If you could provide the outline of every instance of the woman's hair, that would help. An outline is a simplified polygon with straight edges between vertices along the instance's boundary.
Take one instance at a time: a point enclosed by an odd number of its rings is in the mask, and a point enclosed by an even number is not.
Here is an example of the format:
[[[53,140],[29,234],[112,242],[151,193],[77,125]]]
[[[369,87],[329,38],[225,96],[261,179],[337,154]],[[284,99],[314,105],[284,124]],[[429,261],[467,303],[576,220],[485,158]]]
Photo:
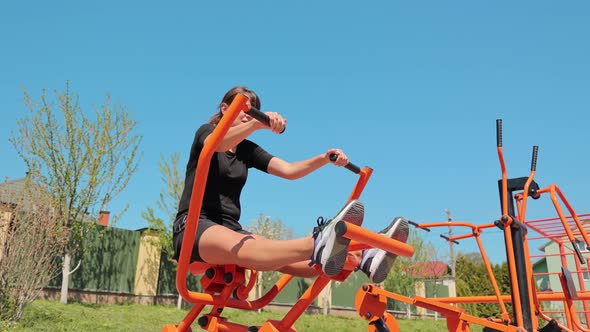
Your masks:
[[[255,92],[244,86],[236,86],[228,91],[224,96],[219,106],[221,108],[221,104],[230,105],[233,101],[235,97],[238,93],[244,95],[249,98],[251,106],[259,110],[260,110],[261,105],[259,97],[257,96]],[[223,115],[220,108],[220,110],[211,117],[209,121],[210,124],[217,125],[221,119]]]

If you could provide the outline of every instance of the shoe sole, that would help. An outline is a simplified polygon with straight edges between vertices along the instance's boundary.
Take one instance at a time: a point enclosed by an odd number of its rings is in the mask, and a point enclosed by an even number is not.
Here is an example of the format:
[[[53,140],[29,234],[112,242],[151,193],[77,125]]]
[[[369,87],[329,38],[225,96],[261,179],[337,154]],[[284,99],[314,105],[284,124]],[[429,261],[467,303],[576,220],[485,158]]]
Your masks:
[[[373,257],[373,262],[381,260],[371,279],[373,283],[380,283],[384,281],[389,273],[390,270],[398,255],[382,250]],[[409,233],[409,228],[408,221],[400,217],[396,217],[388,229],[384,230],[386,234],[391,232],[390,238],[404,243],[407,241]]]
[[[338,235],[337,237],[334,230],[334,236],[336,236],[329,257],[323,266],[323,270],[326,275],[331,276],[339,274],[342,270],[346,261],[350,239]],[[364,215],[364,206],[358,200],[352,200],[337,214],[331,222],[334,227],[341,220],[360,226],[362,223]]]

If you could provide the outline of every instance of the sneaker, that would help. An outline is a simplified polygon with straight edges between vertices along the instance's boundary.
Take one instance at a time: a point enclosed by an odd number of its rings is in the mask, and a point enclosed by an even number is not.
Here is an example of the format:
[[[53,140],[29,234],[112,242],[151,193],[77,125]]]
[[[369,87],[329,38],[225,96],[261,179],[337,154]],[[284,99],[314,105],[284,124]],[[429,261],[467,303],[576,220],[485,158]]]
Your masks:
[[[360,226],[362,223],[364,215],[364,206],[360,201],[354,200],[350,200],[344,207],[334,218],[325,222],[322,217],[318,218],[318,227],[314,228],[313,236],[315,240],[312,258],[312,263],[318,264],[324,273],[329,276],[333,276],[339,274],[343,268],[346,260],[350,239],[337,235],[335,231],[335,226],[342,220]]]
[[[384,281],[389,273],[397,257],[397,255],[378,248],[371,248],[363,251],[361,262],[359,265],[360,269],[370,278],[373,283],[380,283]],[[409,229],[408,221],[401,217],[396,217],[388,227],[378,233],[404,243],[408,240]]]

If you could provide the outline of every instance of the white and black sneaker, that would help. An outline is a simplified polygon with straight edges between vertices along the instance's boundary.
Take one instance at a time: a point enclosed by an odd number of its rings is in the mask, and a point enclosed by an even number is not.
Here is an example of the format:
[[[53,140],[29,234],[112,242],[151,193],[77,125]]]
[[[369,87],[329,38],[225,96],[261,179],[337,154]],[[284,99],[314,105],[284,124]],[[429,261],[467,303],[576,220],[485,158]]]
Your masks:
[[[384,281],[389,273],[397,257],[397,255],[378,248],[373,248],[371,249],[364,250],[359,268],[370,278],[373,283],[380,283]],[[408,221],[401,217],[396,217],[388,227],[378,233],[404,243],[408,240],[409,230]]]
[[[333,276],[339,274],[343,269],[347,256],[350,239],[337,235],[335,229],[336,224],[342,220],[360,226],[362,223],[364,215],[364,206],[359,200],[350,200],[344,207],[333,219],[326,221],[322,218],[318,218],[318,227],[314,228],[313,236],[315,240],[313,253],[311,258],[312,263],[318,264],[324,273],[329,276]]]

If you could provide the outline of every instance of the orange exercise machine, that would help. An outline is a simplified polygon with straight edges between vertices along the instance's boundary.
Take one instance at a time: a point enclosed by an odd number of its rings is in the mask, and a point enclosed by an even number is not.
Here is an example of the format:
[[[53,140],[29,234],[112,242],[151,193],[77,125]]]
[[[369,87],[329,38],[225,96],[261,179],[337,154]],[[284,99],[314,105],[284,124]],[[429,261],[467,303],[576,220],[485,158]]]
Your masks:
[[[422,307],[441,313],[446,318],[448,331],[469,331],[470,324],[484,325],[484,331],[556,332],[561,331],[590,331],[589,327],[584,327],[578,318],[573,302],[575,300],[583,301],[584,308],[588,307],[590,292],[576,290],[571,274],[565,266],[566,262],[562,254],[562,271],[559,276],[563,292],[541,293],[537,292],[532,267],[527,228],[531,227],[550,239],[562,241],[565,236],[570,241],[578,259],[576,263],[578,267],[586,262],[576,243],[583,242],[590,251],[588,235],[579,218],[559,188],[554,184],[542,189],[534,180],[538,151],[538,147],[534,146],[530,173],[528,177],[508,179],[503,155],[502,138],[502,121],[497,119],[497,148],[502,174],[499,184],[501,207],[501,219],[489,224],[477,225],[466,222],[440,222],[419,224],[411,222],[414,226],[427,231],[435,227],[470,227],[470,233],[451,237],[440,235],[448,241],[456,242],[468,238],[475,238],[495,294],[494,296],[481,296],[438,298],[407,297],[392,293],[366,283],[358,292],[356,298],[356,305],[359,315],[368,317],[384,315],[386,298]],[[501,295],[480,237],[483,231],[495,227],[500,228],[504,234],[510,282],[511,295]],[[525,218],[528,198],[538,199],[541,195],[549,193],[565,234],[554,233],[551,235],[536,225],[529,225]],[[500,318],[484,319],[470,315],[456,305],[466,303],[499,303]],[[543,312],[542,301],[562,301],[568,322],[559,322]],[[512,318],[506,308],[505,302],[511,302],[513,307]],[[571,214],[569,218],[565,216],[558,197]],[[539,320],[549,322],[543,327],[539,327]],[[581,235],[582,240],[576,239],[574,235]],[[580,276],[579,281],[583,290],[583,281]],[[576,232],[572,231],[572,227],[577,228]]]
[[[182,321],[177,325],[167,325],[163,327],[162,332],[191,331],[191,325],[207,305],[212,306],[212,311],[199,317],[197,323],[204,330],[221,332],[226,331],[237,332],[244,331],[253,332],[296,331],[293,326],[296,321],[331,280],[343,281],[358,266],[358,260],[352,255],[348,255],[343,271],[338,275],[330,277],[324,275],[318,267],[319,275],[300,298],[280,321],[272,320],[267,321],[261,326],[247,326],[231,322],[221,316],[225,307],[247,310],[257,310],[267,305],[292,279],[292,275],[283,275],[269,291],[259,299],[248,301],[247,297],[256,279],[256,271],[249,271],[248,282],[245,268],[233,265],[221,265],[213,266],[203,263],[191,263],[190,259],[209,170],[209,164],[214,152],[240,112],[244,111],[256,119],[267,124],[269,120],[266,114],[247,106],[247,97],[238,94],[206,142],[199,157],[181,251],[178,263],[176,282],[179,293],[184,299],[194,305]],[[352,239],[348,250],[353,251],[376,247],[407,257],[413,255],[413,248],[406,244],[388,238],[345,221],[341,221],[336,226],[337,235]],[[361,169],[352,163],[345,167],[360,176],[348,200],[358,199],[362,192],[372,173],[372,169],[368,167]],[[204,274],[200,280],[203,292],[191,291],[187,289],[187,276],[189,271],[194,274]],[[384,314],[371,317],[369,329],[395,323],[389,314]]]
[[[542,189],[534,180],[538,151],[538,147],[534,147],[530,175],[526,177],[508,179],[504,161],[502,142],[502,121],[497,119],[497,148],[502,174],[499,184],[501,211],[500,219],[492,223],[481,225],[456,221],[411,224],[426,231],[436,227],[467,227],[471,231],[466,234],[443,238],[457,243],[461,240],[472,238],[476,240],[494,290],[495,296],[481,296],[438,298],[408,297],[383,290],[378,285],[366,284],[356,293],[355,306],[358,314],[369,323],[368,331],[400,332],[395,317],[386,311],[387,298],[436,311],[446,318],[448,331],[457,332],[470,331],[470,324],[484,325],[484,331],[554,332],[559,331],[590,331],[578,320],[573,301],[590,301],[590,292],[576,290],[571,274],[565,267],[559,275],[564,291],[557,293],[538,293],[534,281],[528,239],[528,228],[540,230],[525,220],[528,198],[538,199],[542,194],[549,194],[554,205],[568,240],[573,244],[579,242],[575,235],[580,235],[587,248],[590,242],[586,232],[579,218],[559,188],[554,184]],[[212,306],[211,312],[198,317],[198,325],[206,331],[295,331],[294,324],[328,283],[332,280],[344,281],[358,264],[357,259],[350,254],[343,270],[338,276],[328,277],[321,273],[280,321],[270,320],[259,326],[247,326],[230,322],[220,315],[225,307],[249,310],[256,310],[265,306],[292,280],[293,276],[285,275],[261,298],[251,301],[246,297],[254,285],[257,271],[249,271],[248,282],[246,276],[246,269],[233,265],[213,266],[202,263],[189,263],[211,157],[234,120],[242,110],[258,120],[269,124],[266,115],[257,110],[248,108],[246,96],[238,95],[205,144],[199,159],[177,274],[177,288],[183,299],[195,304],[179,325],[165,325],[162,331],[191,331],[191,325],[207,305]],[[341,220],[336,228],[339,235],[351,239],[350,251],[377,247],[404,257],[414,255],[412,247]],[[501,294],[480,237],[485,230],[496,226],[503,231],[507,256],[511,291],[510,295]],[[470,315],[459,305],[465,303],[498,303],[500,307],[500,318],[481,318]],[[362,169],[352,164],[346,167],[357,174],[359,178],[348,200],[359,198],[372,173],[372,169],[368,167]],[[545,301],[563,301],[568,322],[558,322],[543,311],[541,303]],[[203,293],[187,290],[186,279],[189,271],[194,274],[204,274],[201,279]],[[559,199],[565,205],[570,214],[569,219],[564,215]],[[585,262],[582,253],[574,246],[579,262]],[[512,303],[512,315],[506,308],[506,302]],[[543,327],[539,328],[539,319],[549,322]]]

